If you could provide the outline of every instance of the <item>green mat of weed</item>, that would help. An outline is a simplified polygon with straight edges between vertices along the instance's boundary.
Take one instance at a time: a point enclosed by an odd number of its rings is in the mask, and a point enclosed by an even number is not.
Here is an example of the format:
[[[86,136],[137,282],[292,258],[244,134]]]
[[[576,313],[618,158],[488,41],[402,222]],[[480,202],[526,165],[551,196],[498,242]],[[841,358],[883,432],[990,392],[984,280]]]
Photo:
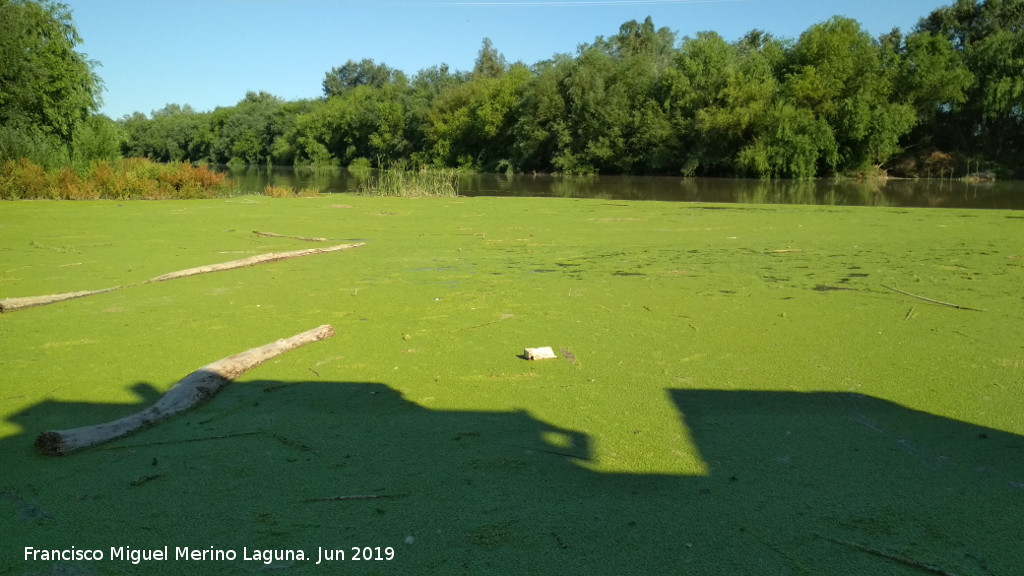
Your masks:
[[[0,204],[0,298],[125,286],[122,290],[0,315],[0,574],[248,574],[270,567],[291,573],[448,574],[762,574],[917,573],[905,560],[960,574],[1011,574],[1024,563],[1024,415],[1024,219],[1014,212],[689,204],[500,198],[402,199],[338,196],[325,198],[136,202],[29,202]],[[327,322],[337,336],[289,353],[253,370],[200,408],[121,440],[63,458],[43,457],[31,445],[38,432],[110,421],[149,405],[182,376],[212,361]],[[252,234],[252,230],[367,244],[357,249],[154,284],[132,285],[170,271],[318,245]],[[103,561],[27,558],[25,550],[101,550]],[[552,346],[559,359],[530,362],[520,357],[525,347]],[[320,548],[343,551],[347,558],[316,564]],[[166,548],[169,558],[132,561],[132,553],[158,555]],[[971,309],[958,309],[897,293],[889,288]],[[354,546],[382,559],[353,561]],[[206,559],[179,558],[185,547]]]

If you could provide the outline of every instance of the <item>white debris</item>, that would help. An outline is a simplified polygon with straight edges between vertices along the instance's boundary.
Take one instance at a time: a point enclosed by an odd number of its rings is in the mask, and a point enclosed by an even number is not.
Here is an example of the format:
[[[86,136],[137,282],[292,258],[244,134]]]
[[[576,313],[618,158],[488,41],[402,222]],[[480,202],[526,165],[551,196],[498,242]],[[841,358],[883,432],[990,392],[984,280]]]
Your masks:
[[[524,355],[527,360],[552,359],[557,357],[551,347],[542,347],[538,348],[525,348]]]

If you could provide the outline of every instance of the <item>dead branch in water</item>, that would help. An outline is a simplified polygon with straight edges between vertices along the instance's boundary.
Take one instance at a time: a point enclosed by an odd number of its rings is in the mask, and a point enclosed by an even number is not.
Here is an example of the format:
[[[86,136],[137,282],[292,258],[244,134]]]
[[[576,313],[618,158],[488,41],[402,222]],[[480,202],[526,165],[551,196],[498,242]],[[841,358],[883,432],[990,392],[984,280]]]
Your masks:
[[[982,310],[940,301],[921,296],[901,290],[882,284],[882,287],[901,294],[927,302],[957,309],[972,311],[982,311]]]
[[[311,498],[304,500],[309,503],[316,502],[348,501],[357,500],[362,500],[381,499],[401,497],[405,495],[379,494],[374,495],[356,495],[331,497]]]
[[[143,282],[153,283],[201,274],[228,270],[311,255],[338,251],[362,246],[366,243],[352,243],[328,247],[258,255],[243,259],[182,270],[162,275]],[[31,297],[23,297],[0,299],[0,313],[8,312],[51,303],[114,291],[124,287],[129,287],[139,285],[135,284],[92,291],[83,291]]]
[[[942,576],[958,576],[955,574],[947,571],[939,567],[924,563],[898,555],[889,553],[853,542],[835,539],[819,535],[819,537],[834,543],[845,546],[882,558],[889,560],[923,571]]]
[[[243,259],[216,264],[187,269],[162,275],[148,280],[147,284],[201,274],[228,270],[311,255],[337,251],[362,246],[366,243],[354,243],[352,244],[344,244],[323,248],[317,248],[285,252],[263,254]]]
[[[9,312],[26,308],[54,303],[56,302],[84,297],[114,291],[122,287],[115,287],[91,291],[83,291],[28,297],[20,297],[0,299],[0,313]]]
[[[66,430],[42,432],[34,443],[40,450],[49,455],[63,455],[124,436],[174,415],[185,411],[211,398],[221,389],[243,373],[274,357],[301,346],[331,337],[335,333],[331,325],[323,325],[314,329],[227,357],[198,369],[175,384],[152,406],[140,412],[111,422]]]
[[[279,234],[271,232],[264,232],[256,230],[252,230],[254,234],[261,236],[269,237],[286,238],[294,239],[311,242],[326,242],[328,238],[316,237],[305,237],[286,235]]]

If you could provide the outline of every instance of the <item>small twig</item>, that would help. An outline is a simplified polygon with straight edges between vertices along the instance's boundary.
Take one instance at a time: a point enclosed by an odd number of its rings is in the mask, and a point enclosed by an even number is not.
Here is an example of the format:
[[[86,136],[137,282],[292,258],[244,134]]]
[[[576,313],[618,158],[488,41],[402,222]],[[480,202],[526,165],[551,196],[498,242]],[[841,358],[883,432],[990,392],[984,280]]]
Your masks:
[[[982,310],[940,301],[921,296],[901,290],[882,284],[882,287],[901,294],[924,301],[935,304],[949,307],[962,310],[975,311],[982,311]]]
[[[253,230],[253,233],[260,236],[284,238],[296,239],[304,241],[313,242],[326,242],[328,238],[316,237],[304,237],[288,235],[284,235],[270,232],[262,232],[257,230]]]
[[[141,477],[131,481],[130,484],[131,486],[136,487],[151,481],[162,478],[166,475],[163,474],[155,474]]]
[[[506,445],[526,450],[548,454],[582,460],[589,460],[589,457],[555,450],[550,450],[532,446],[526,446],[515,444],[506,444]]]
[[[315,502],[350,501],[353,500],[365,500],[391,498],[405,496],[400,494],[378,494],[374,495],[351,495],[331,497],[313,498],[306,499],[305,501],[310,503]]]
[[[579,365],[578,361],[572,352],[566,348],[562,347],[559,349],[562,353],[564,358],[574,365]]]
[[[923,571],[942,576],[957,576],[955,573],[949,572],[939,567],[894,554],[889,553],[853,542],[835,539],[819,535],[818,537],[840,545],[846,546],[878,557],[886,559]]]
[[[251,431],[231,434],[184,439],[150,442],[146,443],[130,444],[100,448],[100,450],[119,450],[160,445],[177,444],[207,441],[224,439],[261,434],[265,431]]]
[[[462,331],[472,330],[500,322],[502,320],[495,320],[487,322],[480,324],[474,325],[461,328]]]
[[[911,306],[904,319],[905,321],[911,319],[913,315],[914,311],[914,308],[915,307]]]

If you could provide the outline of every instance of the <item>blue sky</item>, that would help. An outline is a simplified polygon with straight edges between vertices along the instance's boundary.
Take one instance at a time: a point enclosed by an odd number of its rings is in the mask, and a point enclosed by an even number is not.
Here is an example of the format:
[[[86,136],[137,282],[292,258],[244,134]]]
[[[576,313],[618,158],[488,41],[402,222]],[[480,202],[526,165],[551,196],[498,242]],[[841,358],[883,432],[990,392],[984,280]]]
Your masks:
[[[510,62],[520,60],[530,65],[558,53],[574,53],[578,44],[615,34],[623,22],[652,16],[655,26],[672,28],[680,38],[712,29],[731,42],[755,27],[782,37],[795,38],[810,26],[838,14],[856,19],[873,37],[898,27],[906,32],[931,11],[950,2],[938,0],[560,0],[383,1],[324,0],[62,0],[73,10],[73,19],[84,42],[78,49],[103,65],[98,70],[106,85],[101,112],[115,119],[138,110],[148,114],[168,103],[189,104],[202,111],[235,104],[249,91],[263,90],[289,100],[322,96],[321,84],[326,72],[350,59],[370,58],[411,74],[442,62],[457,70],[470,70],[483,38],[488,36]]]

